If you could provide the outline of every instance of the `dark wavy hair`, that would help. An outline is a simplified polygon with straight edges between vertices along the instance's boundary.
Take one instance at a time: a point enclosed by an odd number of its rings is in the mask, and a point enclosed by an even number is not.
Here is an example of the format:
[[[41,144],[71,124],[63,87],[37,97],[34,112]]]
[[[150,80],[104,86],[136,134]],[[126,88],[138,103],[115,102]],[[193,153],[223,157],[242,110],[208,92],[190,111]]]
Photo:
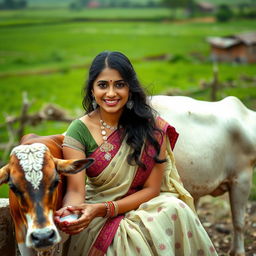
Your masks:
[[[163,137],[163,132],[159,129],[156,126],[154,115],[155,115],[154,111],[147,102],[147,97],[138,79],[135,71],[129,59],[124,54],[117,52],[104,51],[97,55],[93,61],[89,70],[88,79],[84,88],[84,96],[82,104],[87,114],[93,111],[92,101],[93,101],[92,91],[94,82],[103,69],[108,68],[117,70],[129,87],[130,98],[134,103],[133,109],[124,108],[118,125],[124,127],[124,132],[123,136],[126,136],[126,143],[133,148],[134,151],[128,157],[128,163],[132,165],[136,164],[145,169],[147,167],[140,160],[140,155],[144,143],[146,140],[146,153],[149,145],[153,146],[155,150],[155,154],[153,157],[156,163],[162,163],[166,160],[161,160],[158,158],[160,151],[160,145],[156,138],[157,133]]]

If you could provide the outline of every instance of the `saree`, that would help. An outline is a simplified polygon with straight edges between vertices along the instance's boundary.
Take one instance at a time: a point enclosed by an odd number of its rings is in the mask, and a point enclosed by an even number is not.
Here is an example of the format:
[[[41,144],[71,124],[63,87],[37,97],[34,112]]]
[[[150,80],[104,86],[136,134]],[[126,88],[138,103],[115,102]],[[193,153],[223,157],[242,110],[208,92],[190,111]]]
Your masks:
[[[147,256],[152,255],[194,255],[217,255],[213,245],[195,213],[192,197],[184,188],[177,171],[174,158],[172,151],[178,136],[174,128],[167,123],[163,119],[159,118],[157,120],[158,127],[167,135],[167,147],[165,169],[161,187],[160,195],[142,204],[136,209],[117,216],[112,218],[97,217],[90,223],[88,227],[79,234],[71,236],[66,256],[86,256],[143,255]],[[141,160],[146,166],[146,171],[137,166],[129,165],[127,161],[127,156],[132,153],[132,149],[126,144],[125,139],[121,142],[119,131],[115,131],[108,138],[108,142],[115,146],[111,153],[112,157],[110,161],[104,159],[104,153],[98,148],[89,156],[95,158],[95,163],[86,170],[86,199],[87,203],[99,203],[107,201],[116,201],[143,188],[143,185],[150,174],[154,166],[154,161],[152,157],[155,154],[153,148],[145,145],[141,155]]]

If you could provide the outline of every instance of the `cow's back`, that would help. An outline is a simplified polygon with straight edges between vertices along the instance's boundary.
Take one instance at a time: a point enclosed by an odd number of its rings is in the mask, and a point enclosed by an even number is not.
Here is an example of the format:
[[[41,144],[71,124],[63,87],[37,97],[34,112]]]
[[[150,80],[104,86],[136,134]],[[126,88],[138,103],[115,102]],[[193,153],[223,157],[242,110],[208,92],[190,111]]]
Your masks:
[[[26,144],[41,143],[47,146],[53,156],[57,158],[62,159],[63,157],[62,149],[62,145],[64,137],[64,135],[59,134],[57,135],[41,136],[34,134],[28,134],[24,136],[23,136],[21,140],[21,144]]]
[[[152,106],[157,110],[160,115],[176,128],[180,135],[174,150],[177,168],[180,174],[186,188],[192,193],[195,198],[211,193],[218,187],[220,183],[227,179],[242,167],[241,162],[240,156],[246,154],[246,158],[245,162],[249,162],[248,155],[255,159],[256,151],[256,142],[254,134],[256,127],[256,118],[255,113],[249,110],[235,97],[229,97],[221,101],[213,102],[198,101],[188,97],[178,96],[153,96],[151,100]]]

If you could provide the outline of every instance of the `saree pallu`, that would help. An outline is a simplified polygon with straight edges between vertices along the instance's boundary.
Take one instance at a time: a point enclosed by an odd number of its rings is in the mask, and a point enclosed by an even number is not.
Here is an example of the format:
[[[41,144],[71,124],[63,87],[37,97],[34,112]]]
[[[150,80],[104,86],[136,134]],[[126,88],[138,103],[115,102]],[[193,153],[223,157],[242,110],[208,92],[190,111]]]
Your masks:
[[[206,232],[200,222],[194,211],[193,200],[189,193],[184,189],[176,169],[172,149],[176,141],[177,137],[175,130],[161,119],[158,120],[159,125],[168,136],[167,145],[167,160],[162,183],[160,195],[140,205],[138,209],[130,211],[125,214],[112,218],[107,218],[98,217],[93,220],[85,230],[78,234],[71,236],[67,256],[101,256],[106,255],[110,256],[115,255],[125,256],[142,255],[147,256],[154,255],[179,255],[192,256],[217,255],[215,250]],[[127,163],[127,156],[133,151],[124,140],[121,144],[118,132],[114,132],[107,140],[114,145],[114,149],[111,153],[113,157],[110,161],[106,161],[103,154],[98,148],[90,157],[95,158],[95,164],[87,169],[86,194],[86,201],[89,203],[97,203],[120,199],[127,195],[131,194],[142,188],[154,165],[153,159],[150,156],[150,148],[144,151],[141,157],[146,165],[148,170],[142,170],[136,166],[132,166]]]

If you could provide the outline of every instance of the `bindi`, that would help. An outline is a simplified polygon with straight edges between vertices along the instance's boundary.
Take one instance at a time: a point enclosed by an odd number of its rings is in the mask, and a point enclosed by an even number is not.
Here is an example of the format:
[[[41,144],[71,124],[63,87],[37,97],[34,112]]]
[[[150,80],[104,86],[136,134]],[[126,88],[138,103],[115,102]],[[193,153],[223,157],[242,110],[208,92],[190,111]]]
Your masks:
[[[112,82],[112,80],[109,81]]]

